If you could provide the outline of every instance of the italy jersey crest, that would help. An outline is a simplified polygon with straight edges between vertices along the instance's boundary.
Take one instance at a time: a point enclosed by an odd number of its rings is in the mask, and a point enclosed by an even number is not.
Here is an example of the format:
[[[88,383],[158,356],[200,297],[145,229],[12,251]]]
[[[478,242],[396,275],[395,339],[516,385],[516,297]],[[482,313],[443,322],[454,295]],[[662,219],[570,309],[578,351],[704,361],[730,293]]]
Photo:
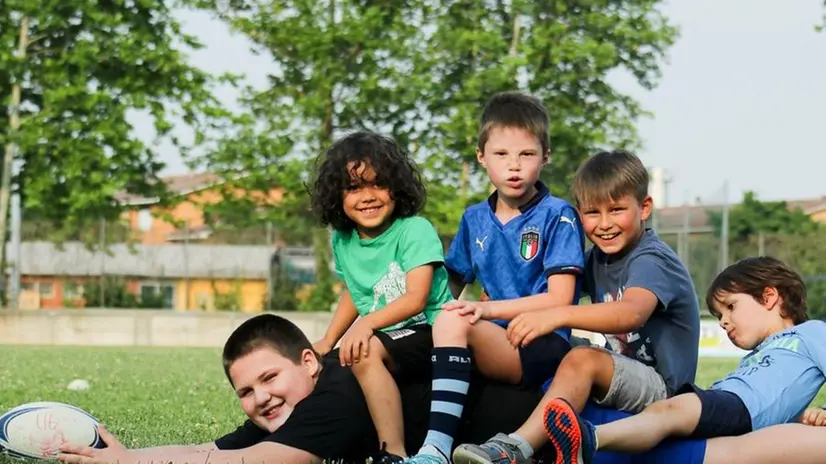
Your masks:
[[[540,229],[534,226],[526,226],[521,233],[520,244],[520,255],[525,261],[529,261],[535,257],[538,253],[540,240]]]

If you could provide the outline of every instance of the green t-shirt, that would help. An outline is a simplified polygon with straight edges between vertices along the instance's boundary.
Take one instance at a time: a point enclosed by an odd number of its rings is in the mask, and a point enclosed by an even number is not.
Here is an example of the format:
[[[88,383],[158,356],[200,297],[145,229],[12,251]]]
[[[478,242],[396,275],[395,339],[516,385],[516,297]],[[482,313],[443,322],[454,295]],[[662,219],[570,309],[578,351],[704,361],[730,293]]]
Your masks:
[[[359,313],[363,316],[383,308],[406,292],[406,274],[413,269],[431,263],[436,264],[430,292],[423,312],[407,320],[380,330],[392,330],[424,323],[432,325],[443,304],[453,299],[448,286],[448,275],[444,265],[444,251],[442,243],[431,223],[423,217],[395,219],[393,224],[377,238],[361,239],[356,230],[342,233],[335,230],[332,236],[332,245],[336,271],[345,283]]]

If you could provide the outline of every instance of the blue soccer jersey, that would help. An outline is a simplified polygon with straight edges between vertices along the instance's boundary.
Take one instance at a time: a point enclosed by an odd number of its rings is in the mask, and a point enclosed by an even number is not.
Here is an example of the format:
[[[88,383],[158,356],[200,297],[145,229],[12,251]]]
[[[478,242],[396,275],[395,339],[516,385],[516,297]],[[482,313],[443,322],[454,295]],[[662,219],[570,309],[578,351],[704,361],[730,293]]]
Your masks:
[[[750,353],[743,358],[738,369],[727,376],[711,385],[710,389],[730,391],[738,395],[743,401],[751,416],[753,430],[796,420],[810,404],[826,381],[826,322],[818,320],[811,320],[770,336]]]
[[[540,182],[536,185],[539,193],[529,202],[520,208],[521,214],[503,225],[495,215],[496,193],[492,194],[487,201],[469,207],[464,213],[456,236],[451,245],[446,258],[446,267],[466,284],[470,284],[478,280],[491,300],[514,299],[547,292],[547,278],[553,274],[570,273],[581,275],[584,265],[584,233],[575,210],[568,202],[552,196],[545,185]],[[568,340],[571,329],[561,329],[556,332]],[[574,302],[578,302],[581,284],[578,278]],[[507,326],[507,321],[493,321],[503,326]]]

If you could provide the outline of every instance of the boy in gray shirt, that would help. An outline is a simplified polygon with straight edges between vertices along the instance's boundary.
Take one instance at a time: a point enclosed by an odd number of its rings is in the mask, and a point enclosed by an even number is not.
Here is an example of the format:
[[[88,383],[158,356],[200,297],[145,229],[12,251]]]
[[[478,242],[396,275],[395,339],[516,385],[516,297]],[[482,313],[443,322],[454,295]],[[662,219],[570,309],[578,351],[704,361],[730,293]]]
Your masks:
[[[690,274],[672,249],[644,226],[654,207],[648,192],[649,177],[647,170],[635,155],[622,151],[602,152],[587,159],[576,174],[573,184],[573,192],[584,230],[594,246],[585,258],[586,290],[594,304],[583,306],[558,307],[521,314],[508,326],[508,337],[514,347],[525,345],[537,337],[563,327],[606,334],[612,349],[584,346],[573,349],[565,356],[543,400],[523,426],[510,435],[498,434],[482,445],[463,444],[457,447],[453,454],[454,464],[493,463],[505,458],[514,463],[529,463],[534,452],[548,442],[544,421],[544,409],[553,398],[561,397],[568,401],[577,412],[581,412],[589,398],[601,405],[636,414],[653,402],[670,397],[683,384],[693,382],[696,374],[700,326],[699,306]]]

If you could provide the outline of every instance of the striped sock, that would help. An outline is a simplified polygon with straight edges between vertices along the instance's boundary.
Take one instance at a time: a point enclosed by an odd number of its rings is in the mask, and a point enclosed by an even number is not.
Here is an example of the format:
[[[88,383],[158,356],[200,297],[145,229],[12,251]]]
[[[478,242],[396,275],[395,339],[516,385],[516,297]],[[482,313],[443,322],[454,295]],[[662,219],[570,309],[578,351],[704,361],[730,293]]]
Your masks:
[[[432,352],[433,371],[432,392],[429,429],[424,441],[423,448],[428,445],[435,447],[445,456],[450,456],[455,435],[459,425],[468,391],[471,372],[471,354],[468,348],[460,347],[435,347]]]

